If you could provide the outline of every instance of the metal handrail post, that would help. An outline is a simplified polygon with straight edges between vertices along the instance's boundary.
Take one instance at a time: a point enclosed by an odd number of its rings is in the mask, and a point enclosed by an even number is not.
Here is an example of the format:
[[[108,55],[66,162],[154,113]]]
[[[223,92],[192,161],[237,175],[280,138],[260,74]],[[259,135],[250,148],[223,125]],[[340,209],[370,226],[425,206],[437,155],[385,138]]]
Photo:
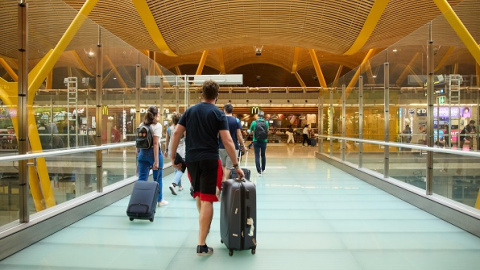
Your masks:
[[[434,93],[433,76],[434,78],[434,55],[433,48],[432,25],[431,21],[428,25],[428,34],[427,57],[427,101],[428,105],[427,120],[427,144],[429,147],[433,147],[433,131],[434,133],[433,127]],[[426,194],[430,196],[433,192],[433,152],[428,150],[427,155],[427,165]]]
[[[18,23],[19,43],[20,47],[19,50],[18,99],[17,108],[18,132],[17,136],[18,142],[18,154],[21,155],[26,154],[28,150],[28,142],[27,138],[28,134],[28,56],[27,52],[28,46],[28,7],[24,0],[18,4]],[[28,169],[27,164],[28,160],[20,160],[18,165],[19,173],[19,219],[21,223],[25,223],[29,222],[29,217],[27,201],[28,189]]]
[[[96,146],[102,146],[103,116],[102,104],[103,72],[103,51],[101,37],[101,28],[99,25],[98,30],[97,58],[96,79],[96,136]],[[102,179],[103,175],[103,158],[101,150],[96,150],[96,167],[97,187],[97,192],[103,192],[103,183]]]
[[[384,138],[385,142],[389,142],[390,127],[389,126],[389,63],[385,61],[384,66]],[[389,148],[388,146],[384,146],[384,177],[387,178],[389,177]]]
[[[346,89],[345,85],[342,85],[342,114],[341,118],[342,124],[342,137],[345,137],[346,131],[346,122],[345,124],[346,116],[345,118],[346,110],[346,103],[345,99],[346,95]],[[342,140],[341,145],[341,157],[342,161],[345,161],[345,150],[346,140]]]
[[[359,120],[358,118],[359,124],[359,139],[363,139],[363,118],[364,110],[363,89],[363,76],[359,76]],[[359,168],[363,168],[363,142],[359,142],[359,162],[358,164]]]

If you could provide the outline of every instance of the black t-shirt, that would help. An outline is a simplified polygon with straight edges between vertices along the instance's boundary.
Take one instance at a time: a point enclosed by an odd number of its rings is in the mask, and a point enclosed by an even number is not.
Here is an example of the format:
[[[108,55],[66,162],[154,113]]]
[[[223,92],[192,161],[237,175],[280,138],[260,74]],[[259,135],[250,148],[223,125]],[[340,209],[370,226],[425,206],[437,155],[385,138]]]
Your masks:
[[[186,135],[185,139],[186,145],[186,162],[194,162],[202,160],[206,160],[219,159],[218,148],[219,150],[218,139],[218,134],[220,130],[229,130],[225,114],[213,104],[204,102],[202,102],[191,107],[183,114],[178,124],[184,126],[186,130]]]

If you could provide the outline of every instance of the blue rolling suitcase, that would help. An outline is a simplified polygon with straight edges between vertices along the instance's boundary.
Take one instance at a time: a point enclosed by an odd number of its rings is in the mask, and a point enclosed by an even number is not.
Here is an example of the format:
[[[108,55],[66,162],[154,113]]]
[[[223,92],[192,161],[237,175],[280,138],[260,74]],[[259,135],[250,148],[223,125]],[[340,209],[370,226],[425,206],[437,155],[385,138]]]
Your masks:
[[[126,213],[131,222],[135,219],[144,219],[149,220],[153,223],[156,210],[157,202],[159,194],[159,186],[157,182],[153,181],[137,181],[134,185]]]
[[[229,179],[223,182],[221,198],[220,230],[221,236],[221,242],[224,243],[229,250],[229,256],[233,255],[234,250],[246,250],[250,249],[252,254],[255,254],[256,248],[256,228],[257,224],[256,213],[256,189],[254,184],[246,179],[238,180]]]

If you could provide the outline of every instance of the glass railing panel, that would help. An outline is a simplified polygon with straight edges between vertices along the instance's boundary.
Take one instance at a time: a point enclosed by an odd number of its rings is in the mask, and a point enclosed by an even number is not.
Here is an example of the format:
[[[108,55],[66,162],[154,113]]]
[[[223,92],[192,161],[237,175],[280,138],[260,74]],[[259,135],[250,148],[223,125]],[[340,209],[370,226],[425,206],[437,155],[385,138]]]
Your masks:
[[[136,175],[136,148],[132,147],[123,147],[119,148],[110,149],[107,151],[103,151],[103,159],[104,183],[105,185],[109,185]],[[167,160],[169,163],[169,159],[164,159],[164,164]]]
[[[434,158],[434,179],[433,192],[444,197],[448,198],[469,206],[474,207],[479,197],[480,179],[480,170],[478,170],[479,158],[470,157],[439,153],[435,153]]]
[[[0,226],[7,224],[13,221],[18,220],[19,216],[19,193],[18,166],[18,162],[0,162],[1,169],[0,172]]]
[[[347,140],[345,144],[345,160],[350,163],[358,165],[359,163],[359,156],[360,144],[357,142],[353,141],[349,141]]]
[[[47,168],[51,184],[50,186],[54,196],[55,204],[57,205],[95,190],[97,185],[96,168],[96,154],[93,150],[92,152],[83,152],[79,154],[64,155],[46,158]],[[44,190],[43,197],[47,204],[51,198],[47,198],[47,194]],[[106,179],[102,179],[105,185]],[[41,187],[45,190],[45,185]]]
[[[367,143],[363,143],[363,151],[362,158],[363,168],[366,168],[376,172],[381,173],[383,174],[384,170],[384,150],[383,146],[375,144]]]

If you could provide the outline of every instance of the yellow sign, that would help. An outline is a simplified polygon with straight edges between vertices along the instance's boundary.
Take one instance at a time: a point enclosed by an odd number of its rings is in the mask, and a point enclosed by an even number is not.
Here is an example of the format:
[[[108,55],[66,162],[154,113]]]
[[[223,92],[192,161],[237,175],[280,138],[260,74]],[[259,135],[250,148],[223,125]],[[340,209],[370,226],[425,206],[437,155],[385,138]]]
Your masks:
[[[108,106],[103,106],[102,109],[102,114],[104,115],[108,115]]]
[[[251,108],[251,114],[253,115],[258,114],[258,113],[261,109],[260,107],[256,106],[252,107]]]

